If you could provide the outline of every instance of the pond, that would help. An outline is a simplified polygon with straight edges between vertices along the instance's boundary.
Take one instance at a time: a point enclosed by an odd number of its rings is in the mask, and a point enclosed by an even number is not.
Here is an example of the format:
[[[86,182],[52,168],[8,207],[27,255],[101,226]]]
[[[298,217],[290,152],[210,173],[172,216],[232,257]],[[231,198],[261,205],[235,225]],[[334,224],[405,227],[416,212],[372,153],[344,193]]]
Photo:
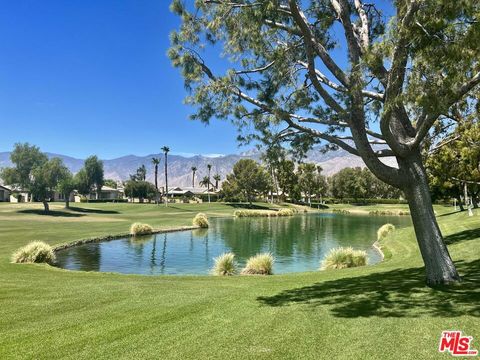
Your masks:
[[[356,249],[367,250],[370,265],[381,261],[380,255],[372,246],[376,238],[376,230],[385,223],[391,223],[398,227],[409,226],[411,221],[409,216],[370,216],[322,213],[273,218],[228,218],[210,219],[210,229],[164,233],[149,236],[126,238],[103,242],[89,243],[65,249],[57,253],[57,266],[67,269],[76,270],[155,275],[162,274],[208,274],[213,265],[213,258],[225,252],[234,252],[239,264],[243,266],[248,258],[260,252],[270,252],[275,256],[274,274],[318,270],[320,262],[330,249],[341,246],[351,246]]]

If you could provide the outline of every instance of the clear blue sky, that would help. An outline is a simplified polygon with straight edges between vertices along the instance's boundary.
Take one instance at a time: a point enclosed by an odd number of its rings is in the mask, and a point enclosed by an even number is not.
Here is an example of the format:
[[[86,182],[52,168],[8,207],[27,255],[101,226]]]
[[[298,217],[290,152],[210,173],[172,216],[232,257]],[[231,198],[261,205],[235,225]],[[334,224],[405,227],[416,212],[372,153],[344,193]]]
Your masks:
[[[3,0],[0,6],[0,151],[9,151],[15,142],[29,142],[40,146],[42,150],[80,157],[95,153],[106,159],[129,154],[144,155],[159,152],[162,145],[169,145],[173,153],[230,153],[239,151],[236,141],[236,129],[226,121],[215,121],[208,126],[187,119],[193,109],[181,103],[186,94],[180,74],[171,65],[166,53],[169,46],[169,32],[178,26],[179,19],[169,11],[169,0],[42,0]]]
[[[169,32],[179,26],[179,19],[169,11],[170,0],[0,0],[0,151],[10,151],[15,142],[28,142],[38,145],[43,150],[82,158],[93,153],[105,159],[131,154],[144,155],[160,152],[162,145],[169,145],[173,153],[195,154],[230,153],[239,152],[236,140],[237,130],[227,121],[213,121],[209,126],[187,119],[193,109],[182,104],[186,93],[181,76],[171,65],[166,53],[169,46]],[[386,13],[393,11],[390,2],[377,1]]]

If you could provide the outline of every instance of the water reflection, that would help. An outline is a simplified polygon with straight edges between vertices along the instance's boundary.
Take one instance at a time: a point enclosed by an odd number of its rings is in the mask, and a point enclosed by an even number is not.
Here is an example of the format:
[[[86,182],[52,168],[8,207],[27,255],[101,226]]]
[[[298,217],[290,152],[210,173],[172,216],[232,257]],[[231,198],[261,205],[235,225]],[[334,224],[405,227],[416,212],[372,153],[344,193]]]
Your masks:
[[[81,270],[147,274],[207,274],[212,266],[214,257],[226,251],[233,251],[241,265],[255,253],[268,251],[273,253],[276,259],[275,273],[318,270],[319,262],[331,248],[339,246],[349,246],[367,250],[371,263],[378,261],[380,257],[371,247],[376,235],[376,229],[388,221],[400,227],[411,223],[408,217],[375,217],[334,214],[318,214],[279,218],[270,218],[212,219],[210,228],[191,231],[169,233],[123,239],[106,242],[86,244],[59,252],[58,256],[58,265],[63,268]]]

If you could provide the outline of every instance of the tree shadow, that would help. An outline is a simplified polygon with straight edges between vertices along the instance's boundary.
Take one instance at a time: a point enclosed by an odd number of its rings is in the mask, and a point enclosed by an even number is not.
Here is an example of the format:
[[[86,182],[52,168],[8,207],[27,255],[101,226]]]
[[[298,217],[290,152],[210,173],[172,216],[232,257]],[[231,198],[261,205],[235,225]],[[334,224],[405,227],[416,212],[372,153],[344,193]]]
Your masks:
[[[108,210],[96,209],[86,208],[74,207],[70,207],[69,210],[72,211],[82,213],[86,213],[105,214],[119,214],[119,212],[114,210]]]
[[[226,205],[230,206],[237,209],[251,209],[264,210],[268,210],[271,209],[267,206],[255,204],[241,203],[226,203]]]
[[[50,210],[47,214],[44,210],[38,209],[30,209],[26,210],[20,210],[16,213],[32,214],[45,216],[60,217],[79,217],[86,216],[83,214],[76,214],[71,212],[65,211]]]
[[[478,238],[480,238],[480,228],[475,228],[477,229],[472,229],[466,230],[449,235],[444,237],[444,239],[447,245],[450,245],[458,242],[470,240]]]
[[[424,272],[423,268],[400,269],[387,272],[374,273],[369,275],[345,278],[315,284],[300,288],[285,290],[274,296],[263,296],[256,298],[261,304],[274,307],[285,306],[296,304],[304,304],[314,309],[319,306],[326,306],[335,317],[347,318],[370,317],[419,317],[423,316],[452,317],[464,315],[480,317],[480,259],[470,262],[457,262],[457,267],[463,278],[461,283],[449,286],[441,286],[434,288],[430,288],[425,285]]]
[[[453,211],[446,213],[442,213],[444,214],[437,215],[437,217],[442,217],[451,215],[464,212],[467,210],[456,210],[458,211]]]

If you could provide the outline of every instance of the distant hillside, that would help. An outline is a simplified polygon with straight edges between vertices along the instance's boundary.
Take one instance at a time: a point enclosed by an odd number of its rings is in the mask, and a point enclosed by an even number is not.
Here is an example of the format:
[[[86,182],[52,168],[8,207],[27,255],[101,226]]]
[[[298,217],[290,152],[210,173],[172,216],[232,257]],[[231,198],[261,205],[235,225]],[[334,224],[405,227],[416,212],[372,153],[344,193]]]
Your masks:
[[[241,159],[250,158],[260,162],[260,152],[253,150],[239,154],[233,154],[213,158],[199,155],[198,156],[188,157],[176,155],[169,155],[168,160],[169,182],[169,186],[191,186],[192,178],[191,166],[195,166],[199,169],[196,174],[196,187],[201,178],[207,175],[207,164],[212,164],[212,174],[219,173],[223,180],[232,169],[234,164]],[[108,160],[104,160],[105,177],[110,179],[119,180],[128,180],[129,174],[133,174],[140,165],[145,164],[148,170],[147,175],[147,180],[153,182],[153,167],[151,163],[151,157],[158,157],[162,159],[159,170],[159,186],[164,184],[163,170],[164,164],[164,154],[152,154],[145,156],[140,156],[130,155]],[[324,175],[331,175],[347,167],[365,166],[361,158],[350,154],[343,150],[335,151],[324,153],[317,150],[312,150],[308,155],[306,161],[313,162],[322,166],[324,170]],[[57,157],[61,158],[69,169],[75,173],[83,166],[83,159],[78,159],[60,154],[46,153],[50,157]],[[9,152],[0,152],[0,167],[6,167],[11,165]],[[390,165],[395,165],[395,159],[389,158],[384,161]]]

